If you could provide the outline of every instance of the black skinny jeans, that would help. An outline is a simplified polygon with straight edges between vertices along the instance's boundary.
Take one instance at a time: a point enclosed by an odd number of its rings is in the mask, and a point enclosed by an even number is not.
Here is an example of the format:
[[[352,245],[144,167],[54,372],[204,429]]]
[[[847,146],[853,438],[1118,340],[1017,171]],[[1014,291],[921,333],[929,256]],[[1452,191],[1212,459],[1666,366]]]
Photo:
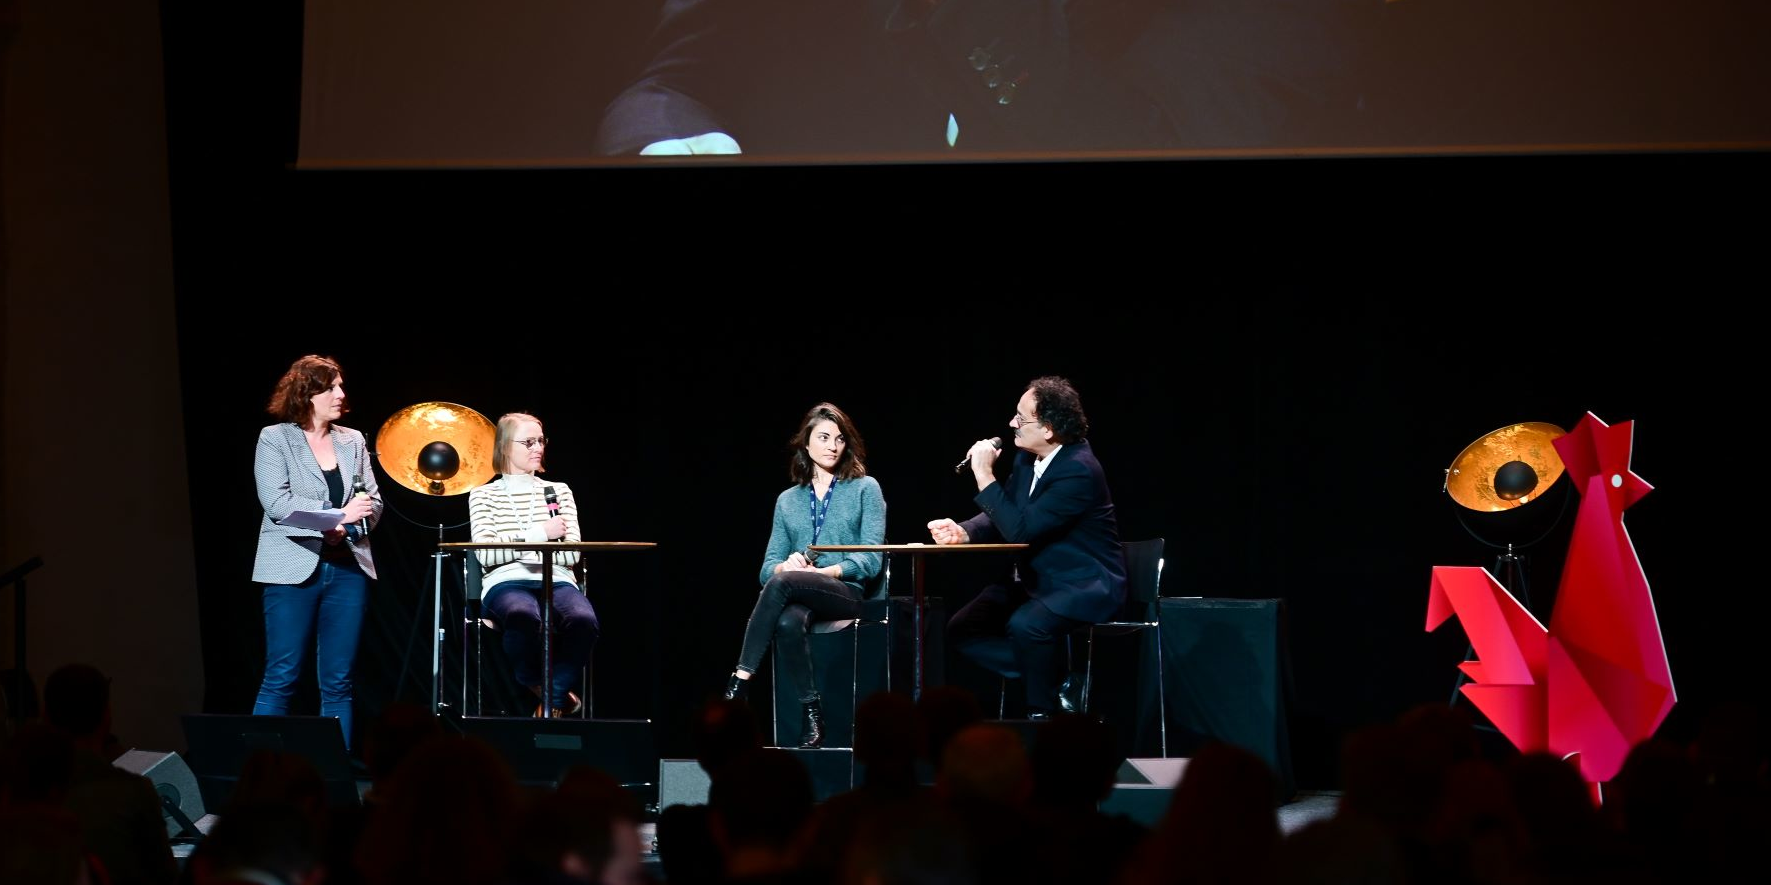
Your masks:
[[[813,620],[825,621],[857,618],[860,610],[858,592],[838,579],[810,570],[779,572],[765,584],[747,625],[737,667],[753,674],[759,668],[772,636],[777,650],[777,665],[791,682],[801,703],[812,703],[821,699],[814,678],[807,629]]]

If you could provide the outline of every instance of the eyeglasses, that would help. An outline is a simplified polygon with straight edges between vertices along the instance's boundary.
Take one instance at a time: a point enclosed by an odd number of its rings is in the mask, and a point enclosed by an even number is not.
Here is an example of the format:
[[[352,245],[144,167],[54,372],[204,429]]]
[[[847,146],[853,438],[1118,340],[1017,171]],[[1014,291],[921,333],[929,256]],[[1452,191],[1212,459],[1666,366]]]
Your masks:
[[[513,442],[524,446],[525,448],[532,449],[539,445],[544,448],[550,443],[547,437],[538,437],[534,438],[513,440]]]
[[[1011,421],[1011,426],[1017,428],[1028,425],[1034,425],[1040,423],[1038,419],[1025,417],[1017,413]]]

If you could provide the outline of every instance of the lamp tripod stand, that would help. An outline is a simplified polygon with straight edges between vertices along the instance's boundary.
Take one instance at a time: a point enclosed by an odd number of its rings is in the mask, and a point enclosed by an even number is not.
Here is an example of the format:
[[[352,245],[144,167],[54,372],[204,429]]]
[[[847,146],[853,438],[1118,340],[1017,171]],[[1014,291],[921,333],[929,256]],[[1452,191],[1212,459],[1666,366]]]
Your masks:
[[[460,496],[492,478],[496,429],[487,418],[471,408],[448,402],[433,401],[415,404],[401,409],[383,423],[377,437],[375,458],[393,483],[432,499]],[[443,574],[449,554],[443,547],[446,531],[467,527],[471,520],[453,526],[435,523],[436,544],[431,555],[431,670],[429,696],[431,713],[440,715],[443,705],[442,646],[445,640]],[[413,619],[395,688],[396,698],[410,668],[413,643],[421,627],[422,595],[413,608]],[[402,516],[409,523],[428,526]],[[389,501],[388,509],[400,515]]]
[[[445,638],[443,609],[444,605],[443,578],[444,565],[450,555],[440,546],[445,540],[445,531],[465,527],[468,523],[449,526],[440,523],[435,526],[438,547],[431,555],[432,594],[432,645],[429,707],[433,715],[440,715],[444,706],[441,699],[443,694],[442,648]],[[402,658],[402,667],[395,684],[397,697],[398,687],[403,685],[410,663],[413,645],[422,620],[417,614],[422,605],[421,601],[414,606],[414,618]]]

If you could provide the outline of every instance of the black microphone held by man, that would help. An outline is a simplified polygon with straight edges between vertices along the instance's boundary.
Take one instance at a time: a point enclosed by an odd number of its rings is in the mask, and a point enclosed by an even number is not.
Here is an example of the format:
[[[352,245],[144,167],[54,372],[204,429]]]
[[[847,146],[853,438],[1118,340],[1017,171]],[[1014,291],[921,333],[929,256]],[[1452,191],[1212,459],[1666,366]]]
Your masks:
[[[971,456],[968,451],[967,456],[955,466],[954,472],[957,474],[963,473],[966,468],[968,468],[971,462]],[[1002,447],[1003,439],[999,436],[990,438],[990,443],[999,451]]]

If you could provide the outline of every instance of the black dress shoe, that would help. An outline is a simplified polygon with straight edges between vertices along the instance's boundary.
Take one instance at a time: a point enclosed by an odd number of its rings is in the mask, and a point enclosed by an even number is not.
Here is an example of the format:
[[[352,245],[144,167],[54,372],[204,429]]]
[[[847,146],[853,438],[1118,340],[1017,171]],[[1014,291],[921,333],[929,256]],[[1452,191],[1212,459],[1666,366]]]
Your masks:
[[[1058,689],[1057,698],[1059,708],[1066,713],[1078,713],[1082,711],[1082,681],[1076,674],[1070,673]]]
[[[1051,720],[1053,715],[1050,711],[1040,710],[1030,710],[1027,715],[1027,720],[1042,722]]]
[[[803,704],[804,721],[802,727],[802,740],[798,749],[812,749],[821,748],[823,740],[823,731],[824,723],[821,708],[821,701],[815,700]]]
[[[727,701],[744,700],[747,688],[747,680],[741,679],[735,673],[730,676],[722,697]]]

